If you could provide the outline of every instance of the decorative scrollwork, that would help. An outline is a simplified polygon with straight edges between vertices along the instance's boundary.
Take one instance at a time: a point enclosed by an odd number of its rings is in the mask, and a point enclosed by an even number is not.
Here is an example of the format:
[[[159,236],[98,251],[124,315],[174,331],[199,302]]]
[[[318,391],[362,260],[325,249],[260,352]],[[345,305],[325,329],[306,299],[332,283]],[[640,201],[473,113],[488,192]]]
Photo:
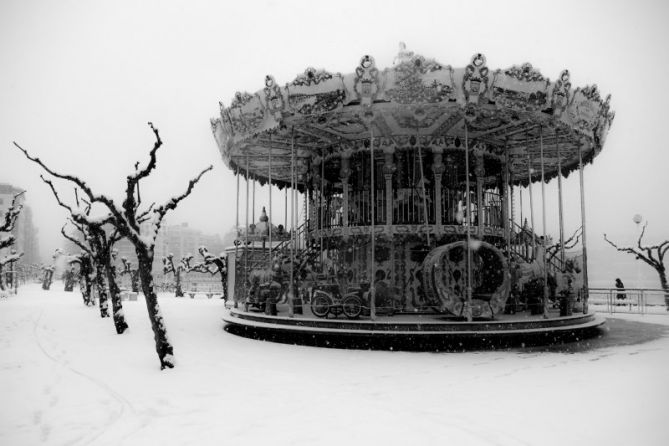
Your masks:
[[[271,75],[267,75],[265,78],[265,86],[264,90],[265,100],[265,106],[269,114],[271,114],[275,119],[280,120],[282,117],[285,104],[281,90]]]
[[[471,103],[478,102],[480,97],[487,91],[489,82],[489,70],[486,65],[486,59],[484,55],[480,53],[478,53],[473,56],[470,64],[465,69],[465,73],[463,77],[462,86],[467,101]]]
[[[307,86],[316,85],[324,81],[332,79],[333,75],[325,70],[317,70],[311,67],[308,67],[303,74],[297,76],[295,80],[293,80],[292,85],[295,86]]]
[[[571,86],[569,70],[564,69],[556,82],[551,97],[551,107],[555,115],[560,116],[569,103]]]
[[[520,66],[515,65],[503,72],[508,76],[516,79],[522,81],[533,82],[540,81],[544,81],[545,79],[541,73],[533,68],[533,66],[529,63],[525,63]]]
[[[368,55],[362,57],[359,65],[355,71],[354,89],[362,106],[369,107],[376,98],[379,89],[378,82],[378,69],[376,68],[374,58]]]

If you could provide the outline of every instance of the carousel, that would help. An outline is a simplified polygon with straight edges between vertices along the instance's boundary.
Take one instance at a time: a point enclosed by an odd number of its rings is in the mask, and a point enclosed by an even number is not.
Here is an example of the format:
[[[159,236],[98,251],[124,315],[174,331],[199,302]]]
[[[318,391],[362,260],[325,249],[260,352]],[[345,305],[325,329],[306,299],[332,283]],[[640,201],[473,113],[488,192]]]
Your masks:
[[[601,151],[614,114],[595,86],[572,88],[569,71],[564,70],[553,83],[528,63],[504,69],[489,68],[484,54],[475,54],[464,68],[455,68],[413,53],[402,46],[391,68],[379,69],[373,57],[364,55],[351,75],[309,68],[283,87],[267,75],[262,89],[253,94],[238,92],[228,108],[220,104],[220,116],[210,121],[223,161],[237,176],[236,217],[238,238],[227,252],[229,309],[224,318],[227,330],[251,336],[293,342],[308,341],[325,344],[402,346],[429,345],[437,349],[472,341],[490,345],[519,341],[554,342],[565,337],[580,339],[595,333],[604,320],[588,311],[588,283],[583,168]],[[546,183],[557,181],[560,234],[546,234]],[[580,208],[563,210],[562,179],[573,173],[580,178]],[[581,227],[566,240],[563,216],[566,211],[580,212]],[[256,200],[256,188],[264,187],[263,201]]]

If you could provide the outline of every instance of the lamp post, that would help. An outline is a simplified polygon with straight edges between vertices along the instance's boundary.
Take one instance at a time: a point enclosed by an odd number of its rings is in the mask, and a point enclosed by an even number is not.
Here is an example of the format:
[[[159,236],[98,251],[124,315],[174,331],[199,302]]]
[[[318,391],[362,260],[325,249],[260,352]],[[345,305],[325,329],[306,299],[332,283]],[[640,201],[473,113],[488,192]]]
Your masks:
[[[642,307],[642,295],[643,297],[641,281],[640,263],[637,256],[636,268],[637,276],[638,299],[638,303],[640,310]],[[643,220],[642,216],[639,214],[635,214],[633,217],[633,221],[636,225],[637,229],[637,235],[640,236],[640,225]],[[631,308],[631,302],[630,305]]]

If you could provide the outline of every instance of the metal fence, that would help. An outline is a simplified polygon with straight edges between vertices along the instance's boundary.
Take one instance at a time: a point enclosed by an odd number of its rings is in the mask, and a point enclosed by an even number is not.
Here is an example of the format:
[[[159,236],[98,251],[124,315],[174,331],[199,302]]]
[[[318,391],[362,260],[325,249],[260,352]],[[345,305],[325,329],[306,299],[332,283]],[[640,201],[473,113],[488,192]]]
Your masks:
[[[628,313],[645,314],[649,313],[658,314],[669,314],[669,294],[662,289],[642,288],[627,288],[623,289],[613,288],[589,288],[589,307],[594,310],[599,312],[616,313]]]

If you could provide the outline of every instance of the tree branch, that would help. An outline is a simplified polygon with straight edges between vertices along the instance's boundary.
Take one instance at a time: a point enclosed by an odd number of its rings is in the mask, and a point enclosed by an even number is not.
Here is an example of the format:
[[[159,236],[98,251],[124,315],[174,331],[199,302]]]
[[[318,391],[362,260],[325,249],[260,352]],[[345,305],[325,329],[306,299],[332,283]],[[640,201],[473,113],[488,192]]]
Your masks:
[[[652,260],[648,258],[641,252],[636,251],[634,248],[624,247],[618,247],[615,243],[608,239],[606,234],[604,234],[604,239],[611,245],[616,249],[621,252],[626,252],[635,255],[636,258],[643,261],[656,270],[658,265],[656,265]]]
[[[168,210],[172,210],[176,208],[179,202],[188,196],[192,191],[194,187],[200,180],[203,175],[207,172],[213,169],[213,165],[211,165],[201,171],[196,177],[190,180],[186,191],[182,194],[180,196],[171,198],[168,202],[160,206],[153,211],[159,215],[159,221],[162,221],[162,219]]]
[[[92,254],[90,247],[88,247],[72,236],[68,235],[65,231],[66,224],[61,229],[61,233],[64,237],[72,242],[81,248],[81,249],[89,254]],[[81,230],[80,228],[77,229]]]
[[[11,204],[4,216],[4,222],[0,228],[0,232],[9,232],[13,230],[16,221],[24,205],[19,205],[17,206],[16,202],[17,198],[25,193],[25,190],[13,196]]]
[[[57,173],[42,162],[39,158],[31,156],[28,152],[17,143],[13,142],[14,145],[30,160],[41,166],[47,173],[57,178],[69,181],[75,184],[86,193],[91,202],[99,202],[104,204],[114,216],[116,220],[122,222],[123,218],[119,210],[112,200],[102,195],[95,195],[90,187],[82,180],[75,176]]]

